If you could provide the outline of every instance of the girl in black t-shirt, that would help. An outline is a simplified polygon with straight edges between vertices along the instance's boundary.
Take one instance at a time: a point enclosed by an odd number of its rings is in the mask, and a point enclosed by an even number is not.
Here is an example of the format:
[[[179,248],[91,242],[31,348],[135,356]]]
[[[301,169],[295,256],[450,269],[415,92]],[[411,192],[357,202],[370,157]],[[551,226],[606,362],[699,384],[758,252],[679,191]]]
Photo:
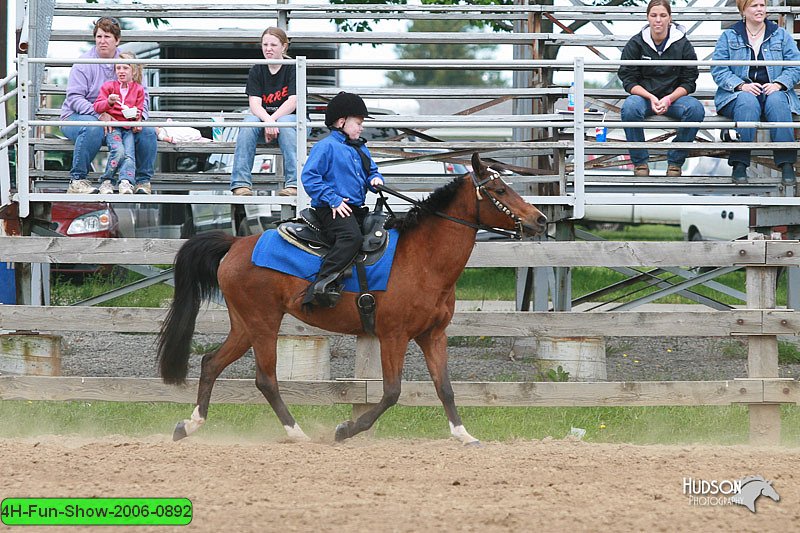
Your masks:
[[[246,122],[274,123],[279,122],[296,122],[296,74],[294,66],[275,64],[257,64],[250,69],[246,90],[251,115],[245,118]],[[297,195],[297,131],[295,127],[281,128],[268,126],[261,128],[241,127],[237,139],[231,181],[231,189],[234,195],[252,195],[252,168],[255,157],[256,145],[260,142],[270,143],[277,140],[284,159],[285,188],[280,191],[279,195],[288,196]],[[261,49],[266,60],[288,58],[286,54],[289,44],[287,34],[281,28],[271,27],[265,30],[261,37]]]

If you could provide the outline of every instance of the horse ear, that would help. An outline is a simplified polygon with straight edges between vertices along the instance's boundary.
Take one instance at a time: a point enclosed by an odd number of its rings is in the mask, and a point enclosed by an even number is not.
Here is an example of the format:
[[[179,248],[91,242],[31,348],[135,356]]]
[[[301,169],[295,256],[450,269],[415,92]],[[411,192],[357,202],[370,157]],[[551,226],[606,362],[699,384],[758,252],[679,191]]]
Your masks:
[[[471,159],[473,171],[478,175],[482,175],[485,168],[484,164],[480,158],[479,152],[474,152],[472,156],[472,161]]]

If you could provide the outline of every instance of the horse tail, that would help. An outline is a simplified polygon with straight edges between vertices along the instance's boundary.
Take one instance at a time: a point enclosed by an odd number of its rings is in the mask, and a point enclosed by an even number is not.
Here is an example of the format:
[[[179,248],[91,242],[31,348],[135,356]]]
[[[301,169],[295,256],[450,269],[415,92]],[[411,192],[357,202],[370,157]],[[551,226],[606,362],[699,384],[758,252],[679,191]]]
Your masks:
[[[158,355],[160,374],[166,384],[184,384],[188,371],[188,361],[191,349],[191,342],[201,301],[213,297],[219,289],[217,273],[220,262],[233,244],[235,238],[221,231],[214,231],[200,234],[189,239],[179,250],[175,258],[174,271],[174,279],[175,283],[174,298],[158,336]]]

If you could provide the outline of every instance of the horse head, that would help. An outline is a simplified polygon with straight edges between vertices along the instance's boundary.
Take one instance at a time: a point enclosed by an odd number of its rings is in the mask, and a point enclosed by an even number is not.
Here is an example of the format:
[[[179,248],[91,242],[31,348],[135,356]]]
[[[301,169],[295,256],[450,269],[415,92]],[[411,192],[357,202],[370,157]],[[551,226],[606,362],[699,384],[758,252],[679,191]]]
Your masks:
[[[731,497],[731,502],[737,504],[745,506],[753,513],[756,511],[756,500],[762,495],[770,498],[775,501],[779,501],[780,497],[770,481],[765,480],[762,476],[748,476],[740,480],[741,488],[740,493]]]
[[[547,219],[545,215],[534,206],[527,202],[503,180],[499,173],[485,164],[480,158],[479,154],[475,152],[472,157],[472,168],[471,177],[475,190],[477,201],[479,223],[493,227],[519,231],[519,236],[535,236],[543,233],[546,229]],[[489,209],[481,209],[482,205],[490,205]]]
[[[775,501],[780,501],[780,496],[774,488],[771,481],[767,481],[761,488],[761,495],[768,497]]]

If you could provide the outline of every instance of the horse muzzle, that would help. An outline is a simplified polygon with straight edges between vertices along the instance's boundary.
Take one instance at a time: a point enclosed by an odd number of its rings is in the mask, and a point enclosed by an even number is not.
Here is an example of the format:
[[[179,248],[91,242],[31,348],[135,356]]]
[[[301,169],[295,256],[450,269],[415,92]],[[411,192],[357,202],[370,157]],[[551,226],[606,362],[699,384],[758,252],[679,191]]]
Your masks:
[[[547,217],[538,211],[537,214],[523,219],[521,221],[522,234],[525,236],[537,236],[545,233],[547,226]]]

